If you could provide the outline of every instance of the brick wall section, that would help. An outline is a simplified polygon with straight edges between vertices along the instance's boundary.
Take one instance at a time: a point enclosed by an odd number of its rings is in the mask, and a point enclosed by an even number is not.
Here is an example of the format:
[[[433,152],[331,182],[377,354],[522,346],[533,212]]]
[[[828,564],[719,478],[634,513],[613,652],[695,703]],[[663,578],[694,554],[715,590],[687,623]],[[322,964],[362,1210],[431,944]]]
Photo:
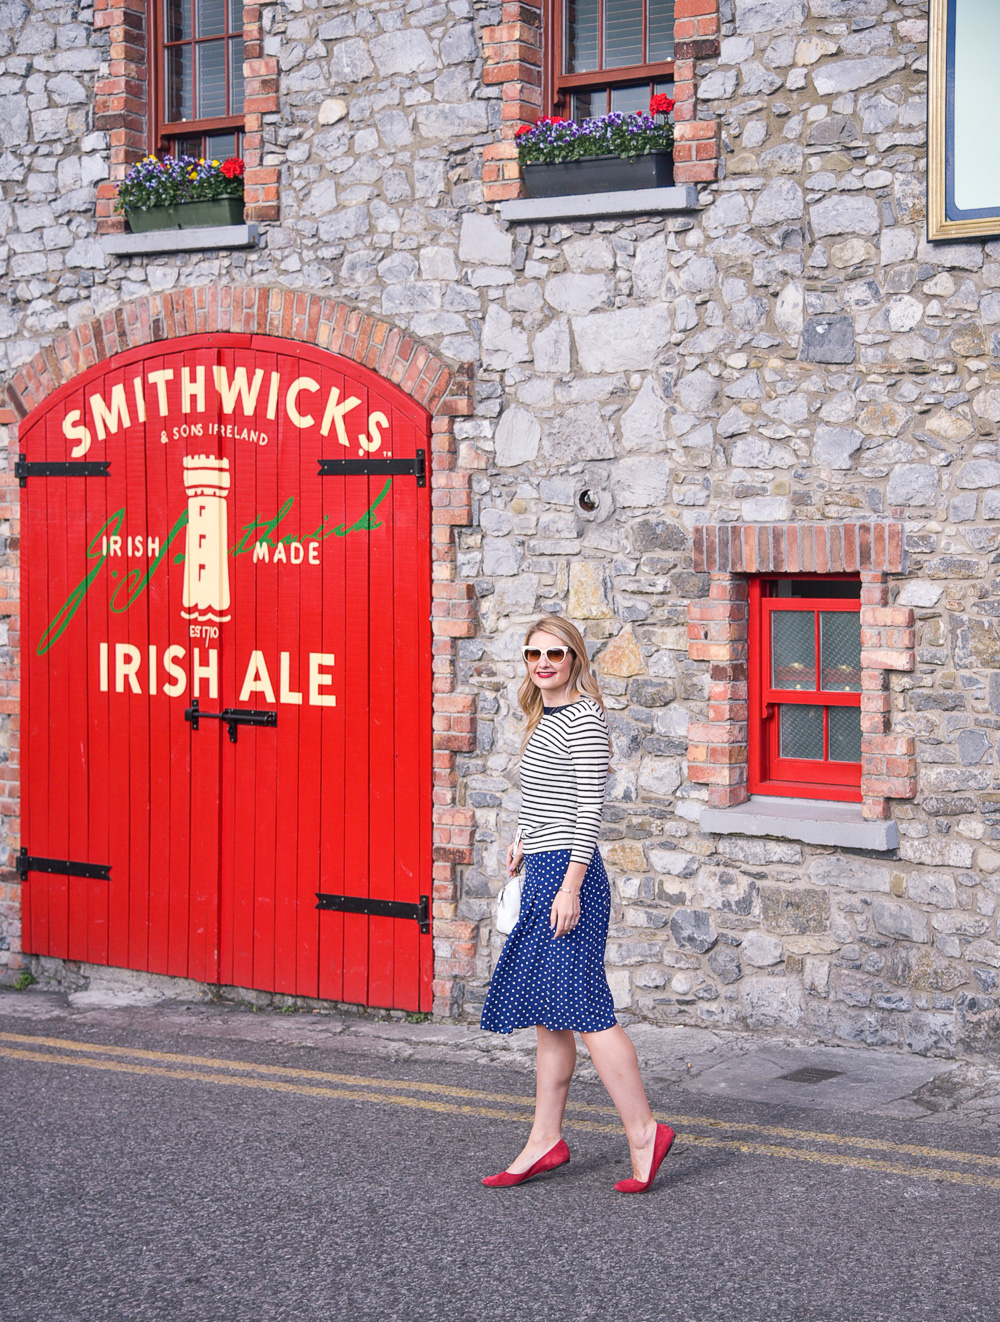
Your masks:
[[[688,734],[688,779],[706,786],[710,807],[731,807],[748,800],[748,575],[763,573],[859,573],[861,578],[862,678],[862,814],[866,819],[881,820],[891,816],[891,800],[916,797],[916,767],[914,739],[891,733],[890,672],[912,672],[915,666],[915,621],[910,607],[890,606],[886,575],[902,573],[902,525],[888,522],[855,524],[701,525],[694,530],[694,567],[711,575],[709,598],[691,601],[688,607],[688,653],[691,660],[709,662],[708,719],[691,723]]]
[[[275,165],[263,165],[265,116],[277,116],[279,109],[278,80],[278,62],[276,57],[264,55],[261,9],[258,5],[246,5],[243,10],[244,32],[244,108],[245,126],[243,152],[246,169],[244,184],[245,220],[258,222],[278,220],[279,216],[279,168]]]
[[[110,177],[97,186],[97,216],[99,234],[123,232],[126,220],[113,211],[118,185],[133,164],[148,153],[151,134],[151,109],[149,105],[148,48],[149,35],[146,0],[95,0],[95,26],[109,31],[110,45],[108,73],[95,84],[94,128],[109,134]],[[245,136],[243,149],[246,171],[244,183],[245,217],[249,222],[278,219],[278,168],[263,165],[263,124],[265,115],[277,114],[279,107],[277,58],[264,56],[261,10],[257,5],[244,7]]]
[[[719,23],[718,0],[675,0],[675,121],[674,174],[676,183],[692,183],[712,181],[717,177],[720,153],[720,134],[718,120],[698,120],[697,115],[695,66],[697,60],[719,55]]]
[[[152,295],[123,306],[68,332],[18,370],[6,392],[11,423],[23,418],[64,382],[113,355],[138,346],[186,335],[223,332],[263,334],[312,343],[364,365],[396,384],[431,413],[432,486],[433,862],[434,1013],[446,1016],[457,1014],[463,981],[473,975],[478,924],[457,918],[461,868],[473,862],[474,815],[472,809],[459,806],[456,755],[476,749],[476,697],[457,692],[457,640],[476,633],[473,585],[457,580],[455,534],[472,520],[472,469],[459,466],[470,454],[456,449],[452,420],[473,414],[472,365],[451,369],[429,349],[390,324],[331,298],[267,287],[221,285]],[[16,570],[0,570],[0,615],[11,615],[11,647],[16,649]],[[0,814],[18,812],[17,749],[11,746],[12,780],[0,779]],[[0,672],[0,711],[15,721],[19,696],[15,670]],[[17,486],[12,474],[0,488],[0,520],[9,517],[16,532]],[[19,905],[19,885],[11,868],[0,868],[0,905]],[[19,967],[19,952],[12,951],[7,967]]]
[[[96,210],[99,233],[122,232],[126,221],[113,210],[118,184],[125,176],[130,166],[145,154],[148,147],[150,127],[147,115],[147,54],[148,32],[145,0],[95,0],[95,28],[107,30],[110,42],[108,72],[95,83],[94,128],[109,135],[110,177],[98,185]]]
[[[514,136],[520,126],[534,124],[542,111],[542,76],[544,43],[542,6],[531,3],[504,3],[500,25],[483,28],[484,84],[502,85],[503,123],[500,141],[486,145],[483,152],[483,193],[486,202],[497,202],[524,195]],[[720,152],[718,121],[697,119],[695,61],[719,54],[719,23],[718,0],[675,0],[675,125],[674,172],[677,183],[708,181],[716,179]]]
[[[522,195],[521,175],[514,138],[518,127],[534,124],[542,111],[542,7],[538,4],[513,2],[502,4],[501,24],[483,29],[483,82],[487,85],[502,85],[502,124],[500,141],[485,145],[483,153],[483,181],[484,199],[488,202],[497,202]]]

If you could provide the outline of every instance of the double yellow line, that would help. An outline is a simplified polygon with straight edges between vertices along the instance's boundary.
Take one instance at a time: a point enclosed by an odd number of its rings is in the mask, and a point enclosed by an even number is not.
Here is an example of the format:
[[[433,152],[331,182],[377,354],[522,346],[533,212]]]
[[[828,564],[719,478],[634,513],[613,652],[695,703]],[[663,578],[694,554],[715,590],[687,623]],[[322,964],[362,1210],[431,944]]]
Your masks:
[[[41,1063],[284,1093],[299,1096],[410,1108],[435,1113],[522,1122],[529,1122],[534,1099],[526,1095],[495,1093],[438,1083],[377,1078],[219,1058],[0,1032],[0,1057]],[[1000,1157],[844,1134],[719,1120],[709,1116],[658,1116],[674,1125],[682,1144],[734,1152],[984,1188],[1000,1188]],[[568,1128],[603,1133],[622,1133],[611,1106],[570,1101],[566,1123]]]

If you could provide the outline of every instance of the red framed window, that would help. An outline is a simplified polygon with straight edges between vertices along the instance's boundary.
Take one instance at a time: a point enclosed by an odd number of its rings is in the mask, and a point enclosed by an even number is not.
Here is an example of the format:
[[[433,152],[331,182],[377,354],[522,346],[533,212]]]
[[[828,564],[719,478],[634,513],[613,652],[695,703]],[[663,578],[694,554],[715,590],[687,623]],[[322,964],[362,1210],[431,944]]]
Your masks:
[[[550,0],[551,64],[552,111],[577,121],[615,111],[625,113],[647,111],[651,96],[660,92],[673,96],[674,54],[674,0]]]
[[[749,781],[750,793],[857,802],[861,800],[861,690],[860,579],[848,576],[784,576],[752,578],[749,585]]]
[[[244,89],[243,66],[244,61],[243,0],[153,0],[151,70],[155,71],[153,91],[155,109],[151,149],[156,154],[167,153],[222,160],[242,154]]]

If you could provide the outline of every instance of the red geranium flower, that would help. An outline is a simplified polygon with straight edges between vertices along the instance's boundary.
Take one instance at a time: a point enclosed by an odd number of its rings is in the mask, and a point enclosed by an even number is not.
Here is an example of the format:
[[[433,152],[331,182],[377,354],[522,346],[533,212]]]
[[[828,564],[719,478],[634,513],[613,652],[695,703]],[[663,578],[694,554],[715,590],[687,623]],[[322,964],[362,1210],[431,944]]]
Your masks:
[[[244,161],[240,158],[229,158],[223,162],[220,168],[222,173],[228,178],[231,179],[244,175],[245,166]]]
[[[515,138],[520,137],[531,131],[532,126],[526,125],[521,125],[515,132]]]
[[[536,122],[536,124],[554,124],[570,122],[566,117],[554,116],[542,116]]]
[[[649,106],[649,112],[652,117],[658,114],[669,115],[675,107],[675,100],[663,94],[657,94],[651,98]]]

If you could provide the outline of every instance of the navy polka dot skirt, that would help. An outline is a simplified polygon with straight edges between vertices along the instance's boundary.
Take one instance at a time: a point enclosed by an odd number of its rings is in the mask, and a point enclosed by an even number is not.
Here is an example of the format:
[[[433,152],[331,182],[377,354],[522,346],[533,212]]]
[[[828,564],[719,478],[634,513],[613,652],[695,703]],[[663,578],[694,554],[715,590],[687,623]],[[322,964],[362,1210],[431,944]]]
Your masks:
[[[604,959],[610,912],[609,881],[599,852],[595,849],[580,890],[581,914],[577,928],[556,940],[550,925],[550,908],[570,862],[570,850],[526,854],[519,919],[507,940],[496,967],[482,1013],[481,1028],[507,1034],[518,1028],[542,1025],[552,1030],[601,1031],[616,1025],[612,997],[605,974]]]

